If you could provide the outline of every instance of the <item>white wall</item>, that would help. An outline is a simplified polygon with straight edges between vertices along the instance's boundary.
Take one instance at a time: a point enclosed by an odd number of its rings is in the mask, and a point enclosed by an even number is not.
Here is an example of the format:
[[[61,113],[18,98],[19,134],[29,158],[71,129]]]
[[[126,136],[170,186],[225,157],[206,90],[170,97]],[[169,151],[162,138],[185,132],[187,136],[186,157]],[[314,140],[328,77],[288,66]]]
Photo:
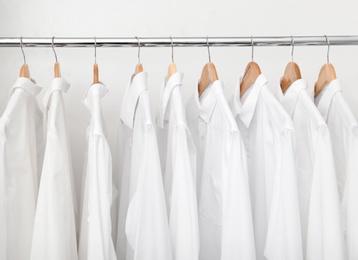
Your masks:
[[[309,0],[297,1],[289,0],[253,1],[245,0],[238,1],[190,0],[174,1],[154,0],[150,1],[80,0],[45,1],[35,0],[14,0],[10,1],[0,0],[0,36],[47,36],[169,36],[237,36],[304,35],[334,35],[357,34],[358,18],[357,12],[358,2],[353,0]],[[92,67],[94,60],[94,48],[58,49],[57,52],[61,67],[62,74],[72,85],[66,96],[75,178],[79,188],[86,145],[85,132],[89,117],[89,113],[81,103],[82,98],[92,81]],[[111,90],[103,100],[104,115],[107,126],[109,143],[114,154],[119,110],[124,90],[137,62],[137,48],[98,48],[97,55],[100,71],[100,78]],[[358,84],[354,83],[358,69],[358,46],[348,47],[331,47],[330,58],[342,83],[344,94],[356,117],[358,117]],[[231,97],[238,78],[243,72],[251,54],[251,48],[222,48],[216,47],[211,49],[212,60],[216,65],[220,79],[224,82],[226,96]],[[148,75],[148,85],[154,119],[161,84],[171,58],[171,48],[141,48],[141,60]],[[183,97],[187,99],[196,86],[202,67],[208,60],[206,48],[175,48],[175,59],[178,69],[184,73]],[[260,65],[272,87],[276,87],[287,63],[291,60],[289,47],[256,47],[255,52],[255,59]],[[0,48],[0,114],[5,109],[8,92],[16,79],[23,61],[20,48]],[[47,87],[52,79],[54,58],[51,48],[24,48],[32,77],[43,87]],[[326,47],[296,47],[294,59],[300,66],[302,74],[312,88],[322,65],[326,62]]]

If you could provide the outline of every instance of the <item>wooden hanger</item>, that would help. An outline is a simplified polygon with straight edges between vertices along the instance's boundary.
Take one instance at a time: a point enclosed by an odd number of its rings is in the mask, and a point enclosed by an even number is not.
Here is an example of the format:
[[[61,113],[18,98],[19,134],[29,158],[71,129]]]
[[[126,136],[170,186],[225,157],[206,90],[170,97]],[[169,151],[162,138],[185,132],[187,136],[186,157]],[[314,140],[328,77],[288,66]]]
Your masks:
[[[249,62],[245,70],[245,72],[242,80],[240,84],[240,96],[242,96],[255,82],[258,77],[261,73],[261,70],[259,66],[256,62],[252,61],[250,62]]]
[[[294,62],[292,61],[288,63],[285,69],[284,75],[282,78],[280,86],[281,85],[282,92],[285,93],[285,92],[292,84],[294,82],[297,80],[302,78],[301,75],[300,69],[298,65]]]
[[[218,76],[215,65],[212,62],[208,62],[203,68],[200,80],[198,86],[199,97],[205,90],[205,89],[215,81],[218,80]]]
[[[136,65],[134,74],[136,75],[142,72],[143,72],[143,66],[140,61],[140,43],[138,37],[134,37],[137,39],[138,43],[138,64]]]
[[[328,84],[333,80],[336,79],[336,73],[334,67],[329,61],[329,56],[330,46],[329,41],[327,36],[325,35],[326,40],[328,49],[327,50],[327,63],[322,66],[319,74],[318,79],[315,84],[314,91],[315,92],[314,96],[317,97],[325,87]]]
[[[261,70],[259,66],[256,62],[253,61],[254,53],[254,47],[253,36],[251,36],[251,43],[252,53],[251,57],[252,61],[247,64],[244,75],[240,84],[240,96],[242,96],[255,82],[258,77],[261,73]]]
[[[205,89],[215,81],[218,80],[218,76],[217,71],[215,65],[211,61],[210,51],[209,47],[208,36],[207,39],[207,45],[208,51],[209,61],[203,68],[200,80],[198,86],[199,97],[205,90]]]
[[[174,48],[172,39],[170,36],[172,51],[172,63],[169,65],[167,75],[167,80],[175,73],[177,72],[176,63],[174,61],[174,51],[173,47]]]
[[[52,47],[55,57],[56,63],[55,61],[54,68],[54,76],[55,78],[59,78],[61,77],[60,66],[59,62],[58,61],[56,52],[54,46],[54,38],[56,37],[53,37],[52,40]]]
[[[22,77],[29,78],[30,80],[30,74],[28,64],[26,63],[26,59],[25,54],[23,50],[23,44],[22,37],[20,37],[20,45],[23,56],[24,64],[21,66],[19,76]]]
[[[98,65],[96,61],[96,50],[97,46],[96,37],[94,37],[95,43],[94,47],[95,49],[95,62],[93,68],[93,84],[95,84],[99,83],[99,72]]]
[[[292,47],[291,54],[292,61],[288,63],[285,69],[284,76],[283,76],[280,84],[281,86],[282,92],[285,93],[285,92],[292,84],[294,82],[297,80],[302,78],[299,66],[294,62],[293,63],[294,44],[294,40],[292,36],[291,37],[291,43]]]
[[[328,83],[329,84],[332,80],[336,79],[336,73],[334,68],[332,64],[330,63],[326,63],[321,67],[318,79],[315,84],[314,90],[315,94],[314,97],[318,96]]]

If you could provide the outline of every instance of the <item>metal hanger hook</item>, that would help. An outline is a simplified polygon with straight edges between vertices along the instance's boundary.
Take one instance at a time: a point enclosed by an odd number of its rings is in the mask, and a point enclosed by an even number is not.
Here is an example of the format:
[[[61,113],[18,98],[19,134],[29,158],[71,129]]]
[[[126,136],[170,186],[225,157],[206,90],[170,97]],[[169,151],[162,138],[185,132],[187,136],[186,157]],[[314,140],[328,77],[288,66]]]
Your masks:
[[[55,57],[56,63],[58,63],[57,55],[54,47],[54,41],[55,37],[52,37],[52,46],[51,44]]]
[[[23,48],[23,38],[21,35],[20,40],[20,45],[23,56],[24,64],[26,64],[26,59],[25,54]]]
[[[173,41],[171,36],[170,35],[171,44],[171,48],[172,50],[171,55],[172,59],[172,63],[174,63],[174,46]]]
[[[292,35],[291,38],[291,47],[292,45],[291,54],[292,62],[293,62],[294,48],[294,39]]]
[[[137,36],[135,36],[135,37],[138,42],[138,64],[140,64],[140,49],[141,45],[139,40]]]
[[[94,54],[95,60],[95,64],[97,64],[97,44],[96,37],[94,37],[94,52],[95,50]]]
[[[252,51],[251,55],[252,63],[254,60],[254,45],[253,36],[251,36],[251,47]]]
[[[326,39],[327,47],[328,47],[327,50],[327,63],[329,63],[329,59],[330,49],[330,43],[328,39],[327,35],[324,35]]]
[[[207,46],[208,52],[209,62],[211,62],[211,57],[209,44],[208,35],[206,38],[207,42]]]

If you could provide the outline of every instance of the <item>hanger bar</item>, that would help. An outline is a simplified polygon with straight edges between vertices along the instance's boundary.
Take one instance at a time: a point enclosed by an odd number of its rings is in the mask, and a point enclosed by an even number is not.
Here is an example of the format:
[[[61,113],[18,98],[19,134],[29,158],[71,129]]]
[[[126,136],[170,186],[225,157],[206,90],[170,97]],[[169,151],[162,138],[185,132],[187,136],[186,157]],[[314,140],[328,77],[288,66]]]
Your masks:
[[[171,37],[172,43],[169,37],[138,37],[141,47],[171,47],[173,42],[173,47],[207,47],[207,37]],[[133,47],[138,48],[138,40],[134,37],[96,37],[97,47]],[[210,47],[228,47],[251,46],[251,36],[249,37],[209,37]],[[93,37],[56,37],[53,46],[57,48],[62,47],[93,47],[95,43]],[[260,46],[292,46],[292,36],[273,36],[261,37],[254,37],[254,43],[255,47]],[[326,46],[327,42],[325,36],[293,36],[295,40],[295,46]],[[331,46],[339,46],[358,45],[358,35],[337,35],[328,37]],[[52,37],[22,37],[23,47],[52,47]],[[20,37],[0,37],[0,47],[20,47]]]

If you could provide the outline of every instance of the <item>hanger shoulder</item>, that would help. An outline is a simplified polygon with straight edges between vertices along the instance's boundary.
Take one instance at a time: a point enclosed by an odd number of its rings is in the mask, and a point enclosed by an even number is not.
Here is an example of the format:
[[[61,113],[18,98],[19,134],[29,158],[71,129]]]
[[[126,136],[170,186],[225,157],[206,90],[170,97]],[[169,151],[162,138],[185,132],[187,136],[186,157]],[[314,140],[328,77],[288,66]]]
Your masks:
[[[199,96],[203,93],[206,88],[215,81],[218,80],[218,76],[216,68],[214,64],[215,63],[209,62],[204,67],[202,71],[201,77],[199,82],[198,87]]]
[[[93,73],[94,77],[93,82],[94,84],[99,83],[99,73],[98,64],[95,63],[93,67],[93,71],[94,75]]]
[[[322,67],[319,74],[318,79],[315,84],[314,91],[315,89],[315,97],[323,90],[325,86],[331,82],[332,80],[336,79],[336,73],[334,68],[332,64],[331,63],[327,63],[322,66]]]
[[[248,64],[245,70],[244,76],[240,85],[240,96],[241,96],[249,89],[252,84],[254,84],[257,78],[261,73],[261,70],[258,64],[257,63],[252,61],[253,62],[248,63]]]
[[[138,63],[135,68],[135,73],[133,74],[137,75],[138,73],[143,72],[143,67],[141,63]]]
[[[23,77],[31,79],[30,78],[30,74],[28,64],[23,64],[20,70],[20,77]]]
[[[60,66],[60,65],[57,61],[54,65],[54,76],[55,78],[59,78],[61,77]]]
[[[281,88],[283,93],[285,93],[285,92],[292,84],[294,82],[297,80],[302,78],[299,66],[294,62],[289,62],[286,67],[285,70],[284,75],[281,82]]]
[[[167,79],[169,79],[173,74],[177,72],[176,63],[171,63],[168,68]]]

